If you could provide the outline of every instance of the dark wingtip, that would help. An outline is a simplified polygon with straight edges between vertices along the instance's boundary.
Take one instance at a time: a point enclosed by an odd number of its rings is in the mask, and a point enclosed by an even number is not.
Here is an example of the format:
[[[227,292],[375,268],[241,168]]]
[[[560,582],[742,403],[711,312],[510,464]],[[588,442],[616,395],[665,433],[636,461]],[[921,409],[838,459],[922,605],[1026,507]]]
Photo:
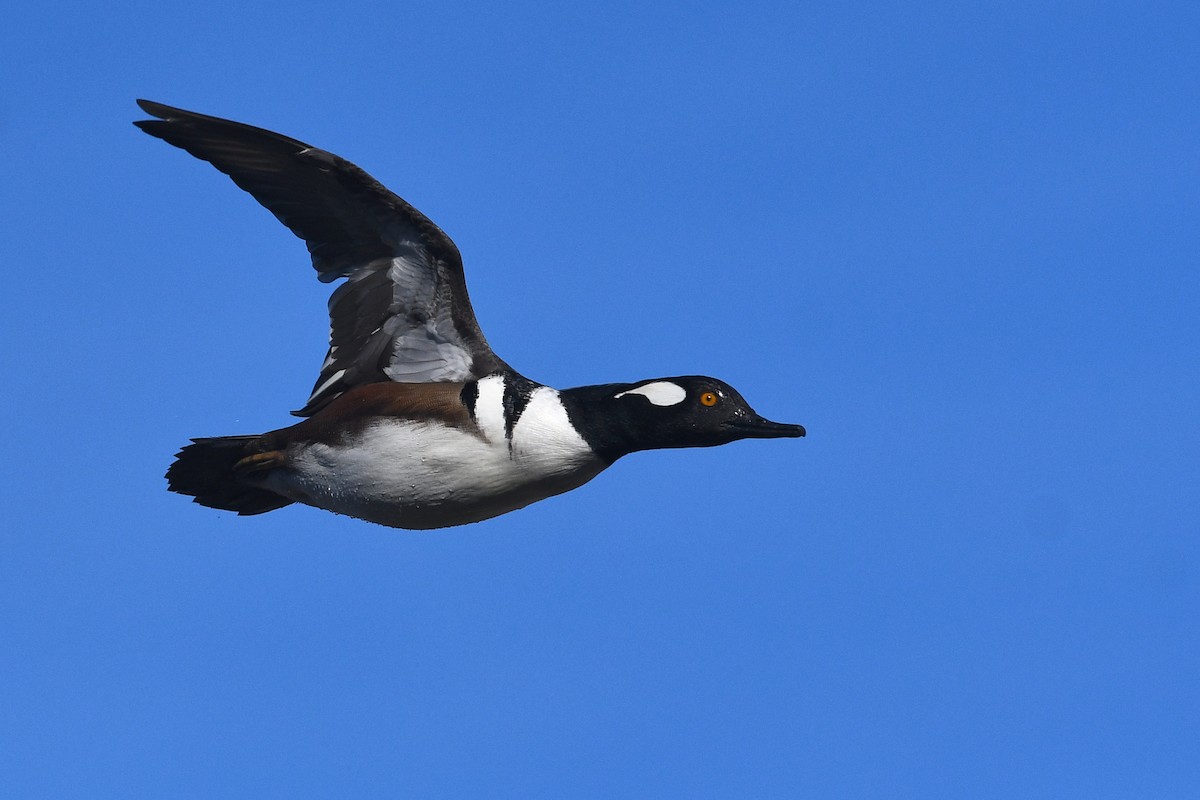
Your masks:
[[[192,115],[195,113],[186,111],[186,110],[149,100],[139,98],[135,101],[141,109],[152,116],[165,120]]]
[[[136,102],[140,109],[153,117],[158,118],[155,120],[138,120],[133,123],[139,127],[142,127],[147,124],[152,124],[156,123],[160,120],[165,120],[169,118],[168,107],[154,102],[142,99],[137,99]]]
[[[163,138],[161,131],[169,125],[171,120],[176,117],[179,110],[159,103],[139,98],[135,101],[139,107],[148,114],[157,118],[146,120],[136,120],[132,123],[143,132],[159,138]]]
[[[217,123],[239,127],[249,127],[222,119],[140,98],[135,100],[139,108],[156,119],[134,121],[135,126],[152,135],[161,137],[158,131],[174,129],[182,123],[191,125],[207,123]]]

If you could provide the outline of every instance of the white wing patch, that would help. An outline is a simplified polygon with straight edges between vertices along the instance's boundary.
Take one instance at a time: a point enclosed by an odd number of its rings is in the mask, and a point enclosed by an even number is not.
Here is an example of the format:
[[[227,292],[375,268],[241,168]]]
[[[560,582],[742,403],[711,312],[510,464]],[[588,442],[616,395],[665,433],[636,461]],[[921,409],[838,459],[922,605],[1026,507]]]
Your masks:
[[[686,392],[680,385],[667,381],[655,381],[624,392],[618,393],[614,398],[619,398],[628,394],[637,394],[645,396],[653,404],[659,406],[670,406],[682,402],[686,396]]]

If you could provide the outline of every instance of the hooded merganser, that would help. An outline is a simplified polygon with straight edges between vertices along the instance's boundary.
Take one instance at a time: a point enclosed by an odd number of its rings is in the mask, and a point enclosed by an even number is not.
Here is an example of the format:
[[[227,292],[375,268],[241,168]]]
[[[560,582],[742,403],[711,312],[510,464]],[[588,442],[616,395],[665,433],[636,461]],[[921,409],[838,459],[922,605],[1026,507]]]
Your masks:
[[[684,376],[556,390],[525,378],[493,353],[477,323],[468,297],[458,248],[434,223],[349,161],[296,140],[252,126],[140,100],[138,106],[157,119],[135,122],[140,129],[211,163],[264,206],[306,243],[321,282],[347,279],[330,296],[331,345],[307,404],[293,414],[307,418],[292,426],[259,435],[201,438],[182,448],[166,474],[170,490],[192,496],[198,504],[251,516],[298,502],[394,527],[427,530],[485,520],[580,486],[625,454],[648,449],[715,446],[744,438],[804,437],[803,426],[771,422],[756,414],[736,390],[713,377]]]

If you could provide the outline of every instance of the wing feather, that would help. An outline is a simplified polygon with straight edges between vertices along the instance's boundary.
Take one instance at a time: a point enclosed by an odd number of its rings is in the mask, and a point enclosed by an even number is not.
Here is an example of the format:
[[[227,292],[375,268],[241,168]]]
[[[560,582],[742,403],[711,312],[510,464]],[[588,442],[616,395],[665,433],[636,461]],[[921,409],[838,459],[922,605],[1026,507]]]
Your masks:
[[[353,386],[384,381],[423,383],[465,381],[510,368],[493,353],[477,323],[467,293],[460,254],[453,241],[428,218],[349,161],[285,135],[140,99],[137,104],[156,119],[135,122],[140,129],[212,164],[263,205],[306,244],[321,282],[346,279],[329,297],[330,347],[307,404],[295,414],[308,417]]]

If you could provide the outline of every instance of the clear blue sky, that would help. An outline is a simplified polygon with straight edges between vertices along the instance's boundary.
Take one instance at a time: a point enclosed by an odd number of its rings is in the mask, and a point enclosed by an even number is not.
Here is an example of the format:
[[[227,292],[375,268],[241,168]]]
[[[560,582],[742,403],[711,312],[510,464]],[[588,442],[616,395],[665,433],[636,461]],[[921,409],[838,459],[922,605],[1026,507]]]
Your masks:
[[[1200,18],[1196,3],[608,4],[116,3],[23,5],[0,30],[4,310],[0,587],[0,797],[185,797],[1192,798],[1200,796]],[[300,242],[216,170],[135,130],[139,96],[276,129],[352,159],[436,220],[461,246],[477,314],[496,351],[523,372],[556,387],[700,372],[728,379],[766,416],[807,425],[808,439],[634,455],[583,489],[487,523],[436,533],[403,533],[297,506],[249,520],[200,508],[166,492],[162,472],[188,436],[257,432],[287,424],[309,391],[325,350],[325,297]]]

